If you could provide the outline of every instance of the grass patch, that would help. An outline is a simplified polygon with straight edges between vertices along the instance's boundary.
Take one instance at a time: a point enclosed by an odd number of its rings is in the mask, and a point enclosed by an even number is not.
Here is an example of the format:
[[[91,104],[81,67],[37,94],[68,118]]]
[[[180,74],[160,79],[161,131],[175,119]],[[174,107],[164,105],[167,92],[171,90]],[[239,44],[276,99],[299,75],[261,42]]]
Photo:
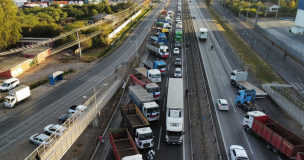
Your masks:
[[[254,74],[258,79],[264,83],[270,83],[274,81],[281,83],[282,79],[276,74],[271,66],[267,64],[264,60],[260,59],[256,52],[248,53],[250,49],[250,47],[246,42],[242,40],[239,36],[230,26],[225,20],[221,18],[213,8],[212,6],[207,6],[209,15],[214,19],[216,25],[222,27],[218,27],[226,39],[234,49],[242,61],[244,61],[245,54],[247,54],[246,61],[245,59],[245,64],[250,65],[250,69],[253,70]]]

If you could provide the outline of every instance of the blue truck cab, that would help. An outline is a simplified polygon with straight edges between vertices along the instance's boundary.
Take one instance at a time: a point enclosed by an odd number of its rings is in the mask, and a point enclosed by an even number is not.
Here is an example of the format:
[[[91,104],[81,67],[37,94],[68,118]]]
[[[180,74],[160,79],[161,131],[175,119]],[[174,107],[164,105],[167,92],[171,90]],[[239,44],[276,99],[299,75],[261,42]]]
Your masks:
[[[167,45],[167,38],[165,34],[166,33],[159,33],[158,38],[157,44],[158,44],[162,42],[166,45]]]
[[[151,62],[150,60],[146,60],[148,61],[142,62],[142,63],[145,68],[149,70],[152,69],[156,69],[160,71],[161,75],[165,75],[166,73],[166,67],[167,67],[165,62],[162,60],[155,61]]]
[[[254,103],[254,102],[256,98],[256,93],[255,89],[248,89],[244,90],[238,90],[238,91],[236,95],[235,103],[239,106],[249,102]]]

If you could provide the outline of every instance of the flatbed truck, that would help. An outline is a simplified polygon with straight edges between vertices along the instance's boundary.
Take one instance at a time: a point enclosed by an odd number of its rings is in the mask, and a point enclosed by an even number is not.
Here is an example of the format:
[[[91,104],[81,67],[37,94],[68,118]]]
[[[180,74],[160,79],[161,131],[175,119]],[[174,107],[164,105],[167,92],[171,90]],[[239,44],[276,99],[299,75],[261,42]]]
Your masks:
[[[161,93],[159,85],[158,85],[155,83],[154,83],[150,80],[140,73],[134,73],[136,74],[131,74],[131,80],[134,85],[141,85],[155,100],[159,100],[161,98],[160,93]]]

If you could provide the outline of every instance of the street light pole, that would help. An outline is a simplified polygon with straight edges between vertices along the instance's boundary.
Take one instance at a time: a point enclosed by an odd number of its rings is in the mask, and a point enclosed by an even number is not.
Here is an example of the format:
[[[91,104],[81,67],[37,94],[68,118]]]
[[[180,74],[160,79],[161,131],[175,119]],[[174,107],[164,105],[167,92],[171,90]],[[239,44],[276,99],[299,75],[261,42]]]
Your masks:
[[[240,19],[240,15],[242,6],[243,1],[241,1],[241,4],[239,13],[239,17]]]
[[[248,18],[249,7],[252,5],[250,3],[248,6],[247,12],[247,16],[246,17]],[[249,4],[250,2],[250,0],[249,0]]]
[[[268,62],[268,58],[270,51],[270,47],[273,47],[274,43],[273,41],[271,46],[269,46],[267,57],[266,60],[266,62]]]
[[[278,10],[280,8],[277,8],[276,13],[275,20],[277,18]],[[280,1],[278,1],[278,5],[280,5]]]
[[[267,8],[268,6],[266,4],[266,10],[265,19],[267,15]]]

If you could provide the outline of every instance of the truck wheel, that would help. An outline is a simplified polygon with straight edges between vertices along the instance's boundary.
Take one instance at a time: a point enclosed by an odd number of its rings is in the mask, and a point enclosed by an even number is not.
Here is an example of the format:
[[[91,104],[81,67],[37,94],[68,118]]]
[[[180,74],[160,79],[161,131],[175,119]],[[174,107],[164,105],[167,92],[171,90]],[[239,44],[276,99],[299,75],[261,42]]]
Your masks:
[[[244,108],[242,109],[247,110],[245,106],[242,107]]]
[[[248,134],[249,133],[251,132],[251,129],[247,126],[246,125],[245,130]]]
[[[267,149],[271,150],[272,148],[272,144],[268,142],[267,143],[266,145]]]
[[[274,147],[272,147],[272,151],[276,154],[280,153],[279,152],[279,150]]]
[[[235,81],[231,81],[231,84],[234,85],[235,85]]]
[[[237,105],[238,106],[240,107],[240,102],[238,100]]]

